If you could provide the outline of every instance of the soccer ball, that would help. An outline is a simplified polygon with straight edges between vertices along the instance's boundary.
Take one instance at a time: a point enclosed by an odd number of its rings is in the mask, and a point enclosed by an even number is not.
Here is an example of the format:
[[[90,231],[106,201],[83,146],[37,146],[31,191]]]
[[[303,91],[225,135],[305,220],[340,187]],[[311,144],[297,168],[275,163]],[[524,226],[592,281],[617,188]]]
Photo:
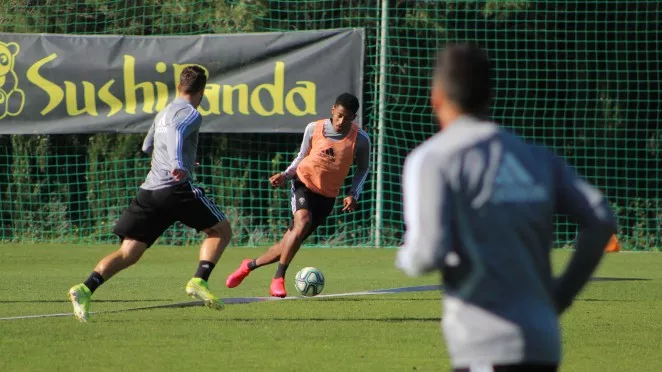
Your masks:
[[[317,295],[321,293],[324,287],[325,281],[324,277],[321,271],[316,268],[312,267],[305,267],[299,271],[296,275],[295,280],[295,287],[300,294],[308,297]]]

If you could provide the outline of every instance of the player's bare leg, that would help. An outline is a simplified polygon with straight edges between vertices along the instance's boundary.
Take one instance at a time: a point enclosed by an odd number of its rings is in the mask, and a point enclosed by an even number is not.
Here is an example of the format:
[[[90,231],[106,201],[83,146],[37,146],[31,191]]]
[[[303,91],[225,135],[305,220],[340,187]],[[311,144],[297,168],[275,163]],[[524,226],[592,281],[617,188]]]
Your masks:
[[[123,240],[121,248],[103,258],[95,267],[94,271],[100,274],[103,278],[106,281],[119,272],[136,263],[142,256],[147,249],[147,245],[145,243],[127,238]]]
[[[203,301],[206,306],[215,309],[222,309],[224,305],[222,301],[211,293],[209,290],[207,282],[212,271],[228,244],[232,236],[231,226],[227,220],[223,220],[212,227],[204,230],[207,235],[200,248],[200,260],[198,269],[194,277],[186,284],[186,292],[189,296],[197,298]]]
[[[283,239],[282,252],[280,256],[278,268],[270,286],[270,295],[276,297],[286,297],[287,293],[285,289],[284,279],[287,268],[306,237],[312,222],[312,217],[311,212],[305,209],[300,209],[294,215],[294,220],[293,227],[285,235]]]
[[[263,254],[256,259],[255,260],[256,268],[274,263],[279,261],[283,248],[283,243],[285,239],[285,235],[281,240],[270,247],[267,252]]]
[[[239,267],[231,274],[226,278],[226,286],[229,288],[234,288],[241,284],[244,279],[249,275],[251,271],[256,269],[259,267],[271,264],[279,261],[282,250],[283,242],[285,238],[282,238],[281,240],[273,245],[263,254],[254,260],[248,259],[243,260]]]
[[[308,210],[302,209],[294,213],[292,228],[287,231],[281,240],[273,245],[263,254],[254,260],[247,259],[242,262],[239,268],[232,273],[226,280],[226,287],[233,288],[237,286],[249,275],[251,271],[259,267],[278,262],[281,260],[283,252],[288,251],[290,257],[288,263],[298,250],[310,225],[311,215]]]
[[[96,266],[91,276],[83,283],[75,286],[70,289],[68,293],[69,298],[73,305],[74,309],[74,315],[81,321],[87,321],[89,312],[92,293],[103,283],[119,272],[136,263],[142,256],[147,248],[147,244],[131,239],[124,239],[120,248],[103,258]]]
[[[305,238],[309,228],[310,228],[312,221],[312,215],[307,209],[300,209],[294,215],[294,220],[293,227],[284,235],[282,243],[282,252],[280,256],[279,263],[282,265],[289,265],[295,255],[298,251]]]
[[[206,239],[203,242],[200,249],[200,255],[199,257],[201,261],[208,261],[216,264],[231,240],[232,236],[231,227],[228,220],[224,220],[204,231],[207,235]]]

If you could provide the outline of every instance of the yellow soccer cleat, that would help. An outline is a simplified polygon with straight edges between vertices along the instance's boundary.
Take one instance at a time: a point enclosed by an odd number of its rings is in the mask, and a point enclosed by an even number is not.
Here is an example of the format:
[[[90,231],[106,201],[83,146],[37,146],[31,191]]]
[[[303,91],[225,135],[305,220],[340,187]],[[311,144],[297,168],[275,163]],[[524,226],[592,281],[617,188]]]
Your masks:
[[[220,299],[215,296],[209,291],[207,282],[200,278],[193,278],[186,284],[186,292],[188,296],[196,298],[203,301],[206,306],[212,309],[221,310],[224,308],[224,304],[221,299]]]
[[[68,293],[68,297],[72,303],[74,310],[74,315],[79,321],[83,322],[87,322],[89,314],[92,292],[83,284],[79,284],[71,288]]]

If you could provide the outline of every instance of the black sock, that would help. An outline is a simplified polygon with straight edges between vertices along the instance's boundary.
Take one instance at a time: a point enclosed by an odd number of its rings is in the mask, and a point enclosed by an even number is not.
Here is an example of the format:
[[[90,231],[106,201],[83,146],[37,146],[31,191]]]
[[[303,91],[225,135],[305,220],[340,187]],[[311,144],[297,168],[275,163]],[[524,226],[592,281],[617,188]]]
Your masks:
[[[206,281],[208,281],[210,275],[212,271],[215,266],[216,265],[211,262],[207,261],[205,261],[204,260],[199,262],[199,266],[195,275],[193,276],[196,278],[200,278]]]
[[[84,284],[91,292],[92,294],[104,281],[104,279],[98,272],[94,271],[84,283]]]
[[[255,259],[250,262],[249,261],[248,266],[247,264],[249,270],[252,271],[261,266],[256,263],[256,259]]]
[[[278,266],[274,279],[283,278],[284,278],[288,265],[284,265],[280,263],[279,262]]]

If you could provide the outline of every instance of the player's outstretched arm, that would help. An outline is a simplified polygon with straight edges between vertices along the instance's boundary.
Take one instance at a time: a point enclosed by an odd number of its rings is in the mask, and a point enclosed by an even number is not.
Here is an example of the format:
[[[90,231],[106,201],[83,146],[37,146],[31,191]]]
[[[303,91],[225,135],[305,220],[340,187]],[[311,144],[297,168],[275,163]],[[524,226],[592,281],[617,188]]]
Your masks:
[[[428,151],[429,147],[422,146],[415,150],[410,154],[405,162],[403,174],[403,194],[404,216],[406,230],[403,246],[398,250],[396,266],[410,276],[418,276],[441,267],[446,247],[450,247],[450,222],[452,218],[452,199],[450,195],[450,187],[444,179],[439,163],[440,157]]]
[[[154,139],[155,123],[152,123],[148,132],[144,140],[142,147],[142,151],[150,156],[152,152],[154,144]]]
[[[315,127],[315,122],[308,124],[305,130],[299,152],[297,156],[282,174],[283,176],[283,180],[293,178],[296,173],[297,167],[301,162],[310,152],[312,145],[312,139]]]
[[[574,299],[588,281],[603,256],[605,247],[610,238],[616,231],[616,219],[606,200],[598,190],[576,175],[564,161],[553,155],[556,172],[556,211],[567,216],[579,226],[579,232],[576,242],[575,251],[568,265],[562,274],[555,282],[555,293],[558,313],[562,313],[570,306]]]

